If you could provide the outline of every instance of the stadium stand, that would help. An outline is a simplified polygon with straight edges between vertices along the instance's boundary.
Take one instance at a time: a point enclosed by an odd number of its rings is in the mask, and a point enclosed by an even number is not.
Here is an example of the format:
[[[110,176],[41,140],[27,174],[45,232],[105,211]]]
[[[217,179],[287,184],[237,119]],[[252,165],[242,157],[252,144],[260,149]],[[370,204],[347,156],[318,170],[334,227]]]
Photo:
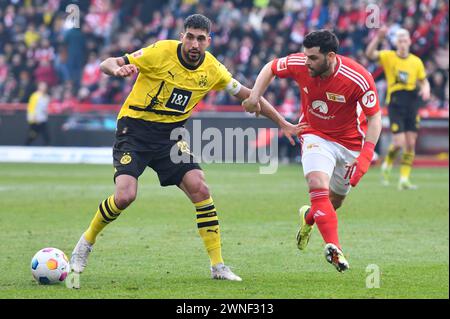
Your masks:
[[[120,105],[133,83],[133,79],[121,80],[107,77],[101,74],[99,67],[101,60],[108,56],[119,56],[127,52],[131,52],[161,39],[178,38],[184,17],[195,12],[203,13],[214,21],[211,50],[241,82],[251,87],[257,74],[265,63],[276,56],[282,56],[302,49],[303,37],[311,30],[335,26],[334,30],[341,41],[340,53],[355,58],[372,72],[377,81],[380,97],[385,95],[385,83],[382,71],[377,65],[368,61],[363,52],[374,31],[366,27],[367,5],[364,1],[290,0],[285,1],[267,0],[200,1],[196,0],[171,1],[151,0],[134,1],[86,0],[75,1],[53,0],[0,0],[0,103],[26,103],[37,82],[44,81],[49,85],[53,103],[50,109],[53,113],[76,112],[80,105]],[[411,31],[414,44],[411,50],[424,60],[432,88],[432,98],[425,107],[430,111],[448,109],[449,50],[448,29],[448,0],[420,0],[398,1],[384,0],[378,2],[380,10],[380,22],[389,25],[391,38],[397,28],[404,27]],[[287,117],[295,117],[299,106],[297,87],[282,79],[276,81],[267,94],[267,98]],[[232,110],[237,101],[224,92],[210,94],[200,109],[217,111]],[[65,10],[70,3],[76,4],[80,10],[80,28],[72,28],[73,21]],[[390,41],[385,41],[383,48],[392,48]]]

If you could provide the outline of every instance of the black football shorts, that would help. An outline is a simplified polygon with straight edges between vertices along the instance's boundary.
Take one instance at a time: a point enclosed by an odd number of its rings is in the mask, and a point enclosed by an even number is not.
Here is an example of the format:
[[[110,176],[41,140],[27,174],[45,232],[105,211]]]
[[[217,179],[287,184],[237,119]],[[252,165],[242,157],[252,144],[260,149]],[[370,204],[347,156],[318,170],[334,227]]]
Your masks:
[[[388,106],[388,111],[391,133],[396,134],[406,132],[418,132],[420,125],[420,117],[418,113],[418,99],[417,95],[415,91],[401,91],[395,92],[391,95],[391,100]]]
[[[134,176],[137,180],[144,171],[146,167],[150,167],[157,173],[161,186],[179,185],[187,172],[194,169],[201,169],[199,165],[195,162],[194,158],[189,149],[187,142],[182,139],[181,135],[173,134],[174,130],[182,129],[184,123],[160,123],[150,122],[138,119],[125,117],[118,120],[115,142],[113,149],[113,162],[115,170],[114,181],[118,175],[129,175]]]

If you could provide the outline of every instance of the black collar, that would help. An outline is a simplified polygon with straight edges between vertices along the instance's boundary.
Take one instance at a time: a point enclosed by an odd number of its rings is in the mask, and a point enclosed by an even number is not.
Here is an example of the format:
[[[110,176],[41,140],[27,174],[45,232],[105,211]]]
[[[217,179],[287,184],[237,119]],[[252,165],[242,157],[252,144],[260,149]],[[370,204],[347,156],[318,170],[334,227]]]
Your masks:
[[[203,62],[206,54],[202,55],[198,64],[194,66],[189,64],[183,59],[181,50],[182,44],[183,43],[180,43],[177,48],[177,53],[178,59],[182,65],[186,68],[191,70],[195,70],[199,68]]]

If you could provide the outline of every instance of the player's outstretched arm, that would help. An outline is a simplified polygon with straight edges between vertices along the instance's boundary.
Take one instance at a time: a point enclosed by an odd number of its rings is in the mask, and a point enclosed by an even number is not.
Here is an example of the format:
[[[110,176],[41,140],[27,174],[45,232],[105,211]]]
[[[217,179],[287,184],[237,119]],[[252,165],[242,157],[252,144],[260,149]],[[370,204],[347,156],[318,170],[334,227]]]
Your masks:
[[[371,41],[366,49],[365,53],[367,57],[371,60],[378,60],[380,52],[377,49],[377,48],[379,44],[384,38],[388,30],[386,26],[383,26],[378,32],[376,36]]]
[[[111,76],[122,77],[127,77],[136,73],[139,71],[137,67],[135,65],[131,64],[126,64],[124,58],[122,57],[117,58],[111,57],[103,61],[100,65],[101,71],[106,74]]]
[[[257,102],[255,110],[249,111],[246,107],[246,111],[252,113],[256,113],[257,117],[260,113],[261,114],[272,120],[281,129],[283,133],[288,139],[292,145],[295,145],[295,141],[291,136],[296,136],[302,132],[308,125],[305,123],[294,125],[288,122],[264,97],[260,97],[259,102]],[[234,95],[236,97],[244,101],[250,97],[251,91],[250,89],[242,85],[241,85],[238,93]]]
[[[370,166],[373,156],[375,146],[379,138],[382,128],[381,111],[379,111],[371,116],[367,116],[368,122],[368,129],[366,135],[365,141],[360,153],[356,160],[353,164],[354,168],[353,169],[354,171],[350,180],[350,184],[354,187],[358,184],[363,175],[367,172]]]
[[[271,66],[273,61],[268,62],[260,72],[255,82],[253,89],[252,89],[249,97],[242,102],[242,104],[246,111],[252,113],[260,111],[260,106],[257,105],[267,88],[274,78],[274,75],[272,71]]]

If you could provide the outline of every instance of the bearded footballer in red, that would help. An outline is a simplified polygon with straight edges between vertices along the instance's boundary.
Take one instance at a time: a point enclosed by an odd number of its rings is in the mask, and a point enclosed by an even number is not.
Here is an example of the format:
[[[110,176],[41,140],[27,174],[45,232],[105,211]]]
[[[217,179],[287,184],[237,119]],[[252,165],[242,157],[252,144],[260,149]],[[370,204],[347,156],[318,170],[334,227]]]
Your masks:
[[[320,30],[309,33],[304,39],[304,53],[297,53],[271,61],[263,68],[258,76],[249,98],[242,103],[245,109],[252,113],[264,111],[257,103],[275,76],[292,79],[298,84],[301,94],[301,112],[299,122],[308,125],[300,134],[302,149],[302,164],[305,177],[308,185],[311,205],[306,205],[300,208],[301,225],[297,235],[297,245],[300,250],[304,250],[308,243],[314,224],[316,224],[325,242],[325,258],[340,272],[347,270],[349,265],[342,251],[338,236],[338,223],[336,211],[341,205],[351,188],[356,186],[369,167],[382,128],[378,97],[373,78],[365,68],[353,60],[337,54],[339,43],[337,38],[330,30]]]

